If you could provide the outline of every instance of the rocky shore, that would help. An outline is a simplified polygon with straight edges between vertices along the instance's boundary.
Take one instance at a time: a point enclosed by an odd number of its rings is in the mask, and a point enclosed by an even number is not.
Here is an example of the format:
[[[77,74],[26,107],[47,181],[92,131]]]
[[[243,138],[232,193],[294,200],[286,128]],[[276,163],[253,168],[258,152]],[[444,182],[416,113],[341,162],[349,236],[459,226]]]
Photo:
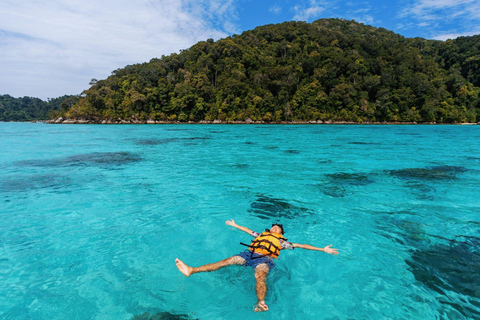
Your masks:
[[[150,119],[146,120],[130,119],[132,120],[119,119],[115,120],[107,119],[96,120],[92,119],[72,119],[56,118],[58,119],[47,120],[42,122],[53,124],[353,124],[351,125],[360,124],[368,124],[383,125],[387,124],[392,125],[402,125],[429,124],[433,125],[438,123],[432,122],[423,122],[419,123],[415,122],[361,122],[324,120],[302,121],[284,121],[278,122],[256,121],[249,119],[242,121],[209,120],[193,121],[182,122],[180,121],[156,120]],[[480,125],[480,123],[458,123],[461,125]]]

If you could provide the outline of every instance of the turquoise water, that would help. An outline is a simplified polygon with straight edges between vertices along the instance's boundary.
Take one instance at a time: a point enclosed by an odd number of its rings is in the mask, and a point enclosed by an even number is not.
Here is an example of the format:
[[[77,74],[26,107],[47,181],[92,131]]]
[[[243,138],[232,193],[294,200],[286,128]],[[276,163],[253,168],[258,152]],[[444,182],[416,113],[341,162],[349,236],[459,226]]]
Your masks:
[[[0,319],[128,319],[152,316],[201,319],[480,319],[480,191],[480,126],[374,126],[136,125],[106,126],[0,123]],[[293,242],[323,246],[331,244],[341,252],[338,256],[300,249],[283,251],[275,269],[269,275],[267,302],[271,310],[261,314],[251,312],[255,301],[253,271],[248,268],[235,266],[186,278],[177,271],[174,261],[177,257],[194,266],[221,260],[245,249],[238,242],[248,242],[251,237],[223,223],[232,218],[241,225],[260,231],[277,221],[284,224],[287,238]]]

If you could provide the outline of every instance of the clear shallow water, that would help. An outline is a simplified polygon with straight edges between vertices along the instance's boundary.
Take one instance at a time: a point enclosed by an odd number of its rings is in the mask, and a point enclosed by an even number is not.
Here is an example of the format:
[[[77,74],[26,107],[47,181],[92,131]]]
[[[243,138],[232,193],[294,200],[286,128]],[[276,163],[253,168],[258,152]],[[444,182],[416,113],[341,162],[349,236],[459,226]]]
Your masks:
[[[480,192],[480,126],[279,126],[229,125],[95,126],[0,123],[0,319],[131,319],[141,314],[186,315],[193,319],[472,319],[480,318]],[[284,251],[269,277],[267,302],[271,311],[255,315],[251,310],[255,301],[253,272],[250,268],[233,267],[185,278],[176,269],[174,261],[177,257],[194,266],[216,261],[245,250],[239,243],[249,241],[248,235],[223,224],[232,217],[240,225],[261,231],[275,221],[283,222],[290,241],[321,246],[332,244],[341,251],[339,257],[305,250]]]

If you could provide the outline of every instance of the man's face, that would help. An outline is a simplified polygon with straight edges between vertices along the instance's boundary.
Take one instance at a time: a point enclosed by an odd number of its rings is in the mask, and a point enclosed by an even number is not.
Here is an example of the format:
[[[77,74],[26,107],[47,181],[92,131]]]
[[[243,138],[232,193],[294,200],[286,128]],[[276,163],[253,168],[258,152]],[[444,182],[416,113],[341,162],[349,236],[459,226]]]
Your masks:
[[[276,225],[274,226],[270,229],[271,234],[272,233],[282,234],[280,233],[282,233],[282,229],[278,226]]]

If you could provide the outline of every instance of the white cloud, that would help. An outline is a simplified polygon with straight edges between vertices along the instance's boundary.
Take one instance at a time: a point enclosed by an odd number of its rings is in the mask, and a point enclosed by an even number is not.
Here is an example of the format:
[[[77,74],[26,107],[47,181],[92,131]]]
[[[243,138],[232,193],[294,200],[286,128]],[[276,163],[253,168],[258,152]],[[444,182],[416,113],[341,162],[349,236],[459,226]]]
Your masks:
[[[406,17],[412,15],[422,20],[443,20],[457,17],[458,16],[466,16],[471,19],[476,19],[480,18],[480,3],[476,0],[418,0],[411,6],[404,10],[401,16]]]
[[[31,0],[1,0],[0,5],[0,83],[0,94],[9,94],[16,96],[56,97],[65,94],[77,94],[88,87],[88,83],[91,78],[105,79],[111,72],[128,64],[139,63],[189,47],[198,41],[210,38],[217,39],[238,31],[235,23],[237,19],[233,0],[224,1],[218,0],[106,0],[102,1],[52,0],[47,2]]]
[[[295,17],[294,15],[293,20],[307,21],[312,18],[316,18],[320,16],[320,15],[324,10],[324,8],[319,6],[315,6],[304,8],[300,6],[296,6],[293,8],[295,12]]]
[[[277,15],[281,13],[282,8],[277,5],[275,5],[269,9],[269,13],[270,12],[274,14],[278,14]]]
[[[475,35],[480,34],[480,30],[477,30],[472,32],[458,33],[454,33],[442,34],[438,35],[433,38],[435,40],[440,40],[445,41],[451,39],[455,39],[459,37],[471,36]]]
[[[369,8],[361,8],[363,9],[358,9],[353,11],[349,18],[350,18],[358,22],[370,25],[373,25],[376,21],[374,17],[370,13],[371,9]]]
[[[469,35],[478,34],[480,26],[480,2],[477,0],[416,0],[413,4],[402,11],[399,18],[416,21],[416,23],[409,23],[409,28],[413,29],[417,27],[421,27],[424,34],[429,34],[429,38],[444,40],[464,35]]]
[[[373,25],[375,22],[375,20],[373,16],[369,15],[360,15],[362,16],[354,17],[353,18],[354,20],[361,23],[369,25]]]

